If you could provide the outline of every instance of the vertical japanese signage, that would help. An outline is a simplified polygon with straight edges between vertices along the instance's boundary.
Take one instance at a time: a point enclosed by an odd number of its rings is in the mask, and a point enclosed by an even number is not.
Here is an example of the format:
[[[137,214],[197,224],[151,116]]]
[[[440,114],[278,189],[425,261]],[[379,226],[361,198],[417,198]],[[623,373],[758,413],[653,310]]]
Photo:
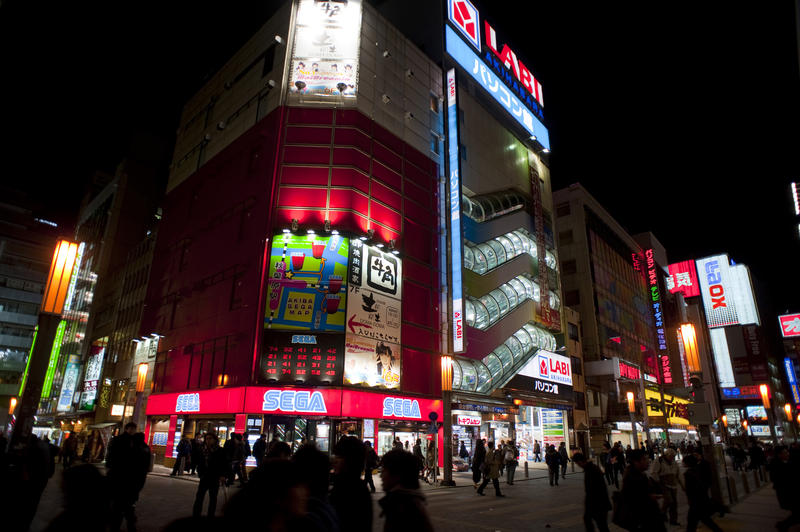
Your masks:
[[[80,356],[76,355],[69,355],[68,362],[65,370],[63,382],[57,406],[57,411],[62,412],[70,410],[72,403],[79,376],[80,368]]]
[[[796,405],[800,405],[800,390],[798,386],[797,379],[793,362],[791,358],[785,356],[784,361],[784,368],[786,372],[787,376],[787,380],[789,384],[793,400]]]
[[[645,254],[646,280],[648,284],[656,334],[659,363],[663,378],[665,384],[673,384],[672,370],[668,351],[664,321],[663,309],[658,280],[658,272],[654,257],[653,249],[646,249]]]
[[[666,286],[670,293],[681,293],[686,297],[695,297],[700,295],[699,283],[694,261],[682,261],[682,262],[670,264],[668,267],[669,274],[666,278]]]
[[[344,332],[349,239],[337,235],[325,236],[312,234],[302,235],[284,233],[274,236],[271,252],[268,286],[268,299],[264,327],[279,329],[333,331]]]
[[[290,95],[301,95],[305,99],[324,101],[332,97],[354,99],[357,91],[358,68],[362,13],[360,0],[332,0],[328,1],[308,0],[298,0],[296,12],[296,23],[290,70],[289,91]]]
[[[49,361],[42,390],[41,398],[45,399],[49,397],[52,387],[52,385],[59,359],[62,343],[67,322],[65,320],[61,320],[58,325],[52,347]]]
[[[402,355],[401,338],[402,261],[395,255],[383,252],[377,247],[364,244],[359,240],[353,240],[350,251],[350,272],[348,286],[344,380],[345,384],[385,388],[398,388],[400,383]]]
[[[96,400],[98,383],[101,377],[105,351],[105,345],[91,345],[91,353],[87,361],[87,365],[79,407],[80,410],[90,411],[94,408]]]
[[[449,184],[450,226],[451,252],[451,277],[453,344],[454,353],[463,352],[464,348],[463,296],[462,291],[462,252],[461,209],[461,183],[459,167],[459,150],[456,74],[454,69],[450,69],[447,73],[447,109],[448,131]]]

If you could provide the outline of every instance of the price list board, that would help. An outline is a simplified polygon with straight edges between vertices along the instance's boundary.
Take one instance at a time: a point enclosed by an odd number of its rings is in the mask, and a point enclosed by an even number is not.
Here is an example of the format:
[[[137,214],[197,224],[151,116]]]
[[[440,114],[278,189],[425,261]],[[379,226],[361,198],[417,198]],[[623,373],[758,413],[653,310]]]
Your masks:
[[[322,384],[341,385],[344,362],[344,334],[297,334],[281,331],[269,331],[265,333],[264,344],[261,356],[258,381],[265,384],[282,383],[316,385]]]

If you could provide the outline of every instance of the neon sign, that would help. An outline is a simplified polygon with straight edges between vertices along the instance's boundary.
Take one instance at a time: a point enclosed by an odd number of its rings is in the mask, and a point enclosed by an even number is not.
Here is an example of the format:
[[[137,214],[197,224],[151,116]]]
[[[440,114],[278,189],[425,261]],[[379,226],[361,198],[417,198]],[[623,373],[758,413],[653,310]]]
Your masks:
[[[662,305],[658,283],[658,276],[656,264],[654,260],[653,248],[645,250],[646,272],[646,279],[650,288],[650,295],[653,314],[657,337],[659,356],[661,363],[664,384],[671,384],[673,380],[666,338]]]
[[[796,405],[800,405],[800,391],[798,387],[794,366],[791,358],[785,356],[784,361],[784,368],[786,372],[788,381],[790,385],[793,400]]]
[[[463,305],[462,282],[462,255],[461,250],[462,240],[460,216],[461,212],[461,182],[459,170],[459,155],[458,120],[456,102],[456,76],[454,68],[447,71],[447,107],[448,129],[448,149],[450,174],[449,185],[450,225],[451,259],[452,298],[453,352],[457,353],[464,351],[463,338]]]
[[[288,390],[273,390],[265,391],[263,398],[262,411],[267,412],[277,411],[322,414],[327,413],[327,408],[322,393],[318,391]]]
[[[386,397],[383,402],[383,417],[396,417],[422,419],[419,403],[417,400],[404,398],[390,397]]]
[[[639,369],[620,360],[618,364],[619,368],[620,377],[629,379],[634,380],[638,380],[640,377],[640,373]]]

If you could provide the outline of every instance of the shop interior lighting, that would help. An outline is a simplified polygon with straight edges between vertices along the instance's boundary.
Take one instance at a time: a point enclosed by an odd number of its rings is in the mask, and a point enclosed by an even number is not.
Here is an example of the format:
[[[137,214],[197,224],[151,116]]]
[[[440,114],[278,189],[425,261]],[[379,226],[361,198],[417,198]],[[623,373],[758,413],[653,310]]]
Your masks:
[[[287,234],[291,233],[291,230],[289,228],[285,228],[281,231],[285,234]]]
[[[381,249],[384,248],[384,244],[382,243],[378,243],[377,242],[376,247]]]

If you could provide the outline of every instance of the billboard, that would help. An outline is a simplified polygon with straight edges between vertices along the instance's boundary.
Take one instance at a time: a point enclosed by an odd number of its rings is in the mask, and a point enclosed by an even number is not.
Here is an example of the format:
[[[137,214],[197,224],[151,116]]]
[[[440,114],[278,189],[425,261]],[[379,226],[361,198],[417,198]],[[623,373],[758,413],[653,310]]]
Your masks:
[[[375,387],[389,389],[399,388],[401,371],[401,345],[363,337],[347,332],[345,339],[345,353],[344,384]]]
[[[352,240],[350,247],[350,272],[349,285],[359,287],[364,290],[375,291],[399,300],[402,294],[402,261],[395,255],[383,252],[377,247],[364,244],[359,240]]]
[[[340,334],[300,334],[284,331],[269,331],[264,334],[264,347],[261,355],[257,381],[263,383],[270,383],[274,382],[300,384],[341,384],[344,359],[344,337]]]
[[[62,386],[57,405],[57,411],[61,412],[70,411],[80,372],[80,356],[76,355],[69,355],[68,362],[65,371]]]
[[[565,356],[543,350],[539,350],[535,356],[518,372],[518,374],[536,379],[562,384],[569,386],[573,386],[570,358]]]
[[[462,280],[462,262],[461,197],[461,188],[458,127],[458,119],[456,91],[456,76],[454,68],[447,71],[447,104],[449,175],[450,240],[451,290],[453,353],[459,353],[464,351],[464,332]]]
[[[265,317],[265,328],[344,332],[345,325],[349,239],[338,235],[325,236],[312,234],[302,235],[283,233],[273,239],[270,258],[267,305]]]
[[[745,410],[748,420],[748,422],[752,423],[759,422],[766,422],[768,419],[767,411],[763,405],[756,405],[754,406],[746,406]]]
[[[700,295],[700,290],[696,267],[694,261],[683,261],[668,265],[668,270],[669,274],[666,278],[666,286],[670,293],[682,293],[684,297],[696,297]]]
[[[663,417],[673,424],[689,425],[688,412],[689,401],[685,399],[679,398],[668,394],[664,394],[663,405],[661,399],[661,393],[650,389],[646,388],[645,393],[647,404],[647,410],[648,416]]]
[[[800,313],[793,313],[795,314],[790,314],[779,316],[779,322],[783,338],[800,337]]]
[[[791,358],[785,357],[783,362],[785,371],[787,375],[787,382],[789,383],[792,397],[795,405],[800,405],[800,389],[798,386],[797,378],[793,362]]]
[[[347,332],[365,337],[399,344],[401,340],[401,301],[387,297],[373,290],[366,290],[360,287],[351,285],[349,289],[347,309]]]
[[[717,372],[718,379],[720,387],[734,387],[736,384],[725,330],[721,328],[709,329],[709,332],[713,356]]]
[[[98,383],[102,373],[102,368],[104,361],[105,345],[92,345],[89,358],[88,356],[86,371],[84,378],[83,389],[80,399],[79,410],[90,411],[94,408],[97,395],[97,391]]]
[[[749,272],[745,265],[735,265],[731,266],[727,254],[722,254],[696,260],[700,289],[709,328],[720,327],[742,324],[759,324],[759,320],[752,289]]]
[[[359,52],[362,14],[360,0],[337,0],[322,2],[314,0],[298,0],[295,19],[295,29],[289,77],[289,94],[302,96],[306,99],[325,101],[333,97],[354,99],[357,91]]]

